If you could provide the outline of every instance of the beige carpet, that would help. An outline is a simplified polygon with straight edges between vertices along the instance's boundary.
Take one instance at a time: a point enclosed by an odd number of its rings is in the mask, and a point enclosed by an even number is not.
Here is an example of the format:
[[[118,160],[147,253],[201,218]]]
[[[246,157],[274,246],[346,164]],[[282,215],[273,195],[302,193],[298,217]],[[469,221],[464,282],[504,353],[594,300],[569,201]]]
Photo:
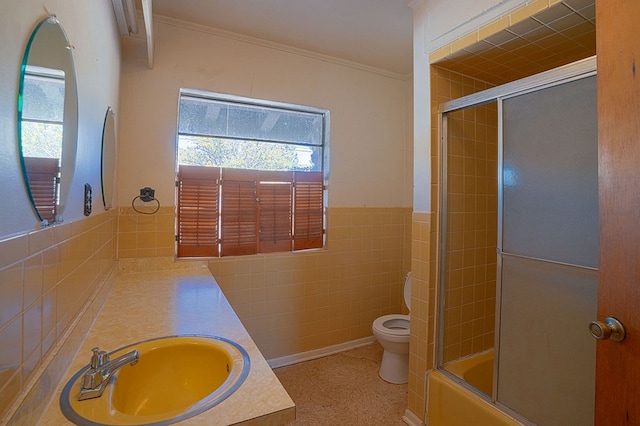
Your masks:
[[[358,348],[315,360],[280,368],[274,370],[280,381],[296,404],[296,419],[287,426],[299,425],[304,426],[358,425],[367,426],[406,426],[401,419],[407,404],[407,385],[395,385],[387,383],[379,377],[378,372],[382,356],[382,347],[377,342]]]

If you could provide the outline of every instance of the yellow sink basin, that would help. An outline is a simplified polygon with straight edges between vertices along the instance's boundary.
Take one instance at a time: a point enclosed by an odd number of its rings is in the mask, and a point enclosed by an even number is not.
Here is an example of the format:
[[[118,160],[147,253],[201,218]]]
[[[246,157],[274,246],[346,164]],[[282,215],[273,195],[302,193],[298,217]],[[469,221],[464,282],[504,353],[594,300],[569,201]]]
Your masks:
[[[211,408],[232,394],[242,383],[248,374],[250,365],[249,357],[244,348],[230,340],[215,336],[181,335],[148,340],[117,349],[109,354],[112,360],[135,349],[141,354],[136,365],[124,365],[113,377],[101,397],[78,401],[84,374],[90,369],[89,364],[76,373],[65,386],[60,398],[60,408],[68,420],[80,425],[143,425],[147,424],[162,425],[174,423],[193,416]]]

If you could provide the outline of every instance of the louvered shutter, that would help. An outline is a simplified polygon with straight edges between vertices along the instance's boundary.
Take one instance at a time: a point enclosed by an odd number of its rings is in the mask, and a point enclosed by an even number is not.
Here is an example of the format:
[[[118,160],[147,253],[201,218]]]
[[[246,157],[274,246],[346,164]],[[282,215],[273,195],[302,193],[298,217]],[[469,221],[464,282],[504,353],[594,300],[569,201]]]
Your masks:
[[[262,171],[260,175],[260,180],[258,184],[259,212],[260,234],[259,253],[292,251],[292,188],[293,172],[272,172]]]
[[[57,199],[59,184],[59,158],[52,158],[25,157],[24,160],[30,193],[34,204],[42,220],[46,220],[50,223],[54,223],[57,210]]]
[[[259,178],[259,172],[254,170],[222,168],[222,202],[221,225],[221,256],[228,256],[254,254],[258,252],[258,227],[257,214],[258,210],[256,182]]]
[[[180,165],[178,175],[178,230],[177,247],[178,257],[218,257],[219,178],[220,174],[220,168],[216,167],[190,166]]]
[[[323,172],[294,172],[294,250],[299,250],[323,247],[323,203],[324,195]]]

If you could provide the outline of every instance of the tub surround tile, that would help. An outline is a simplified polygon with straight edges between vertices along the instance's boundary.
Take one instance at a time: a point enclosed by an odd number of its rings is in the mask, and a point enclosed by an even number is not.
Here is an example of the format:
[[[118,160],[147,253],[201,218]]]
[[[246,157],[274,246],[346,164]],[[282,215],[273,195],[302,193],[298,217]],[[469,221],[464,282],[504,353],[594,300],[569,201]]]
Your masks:
[[[203,265],[193,262],[176,262],[180,269],[122,273],[116,277],[114,287],[96,321],[82,344],[69,369],[58,386],[44,415],[38,422],[42,425],[58,425],[70,424],[61,413],[57,402],[63,386],[72,375],[87,364],[93,347],[98,346],[104,350],[111,351],[123,346],[152,338],[180,334],[194,334],[217,335],[236,341],[246,349],[251,359],[251,370],[244,384],[235,393],[218,405],[195,417],[186,420],[181,424],[200,425],[258,424],[262,425],[283,424],[295,417],[295,406],[227,301],[208,269]]]

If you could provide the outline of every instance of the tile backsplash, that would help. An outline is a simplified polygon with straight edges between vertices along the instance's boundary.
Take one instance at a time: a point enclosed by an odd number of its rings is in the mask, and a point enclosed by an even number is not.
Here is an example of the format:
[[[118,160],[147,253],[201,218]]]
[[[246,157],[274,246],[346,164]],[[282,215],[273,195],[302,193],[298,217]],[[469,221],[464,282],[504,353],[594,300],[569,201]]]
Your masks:
[[[411,208],[327,208],[327,242],[324,249],[290,253],[278,253],[208,259],[209,267],[229,301],[267,359],[285,356],[371,336],[371,322],[379,315],[403,311],[402,291],[405,273],[410,270],[411,230]],[[129,208],[121,208],[119,219],[119,259],[140,259],[145,257],[174,255],[174,208],[164,207],[153,217],[137,213]]]
[[[6,240],[0,241],[0,419],[4,419],[13,402],[27,389],[30,381],[37,379],[35,374],[53,352],[69,330],[74,320],[95,291],[105,280],[114,268],[116,261],[116,233],[117,227],[115,211],[110,211],[78,222],[65,223]]]
[[[402,299],[403,280],[411,265],[411,208],[330,208],[327,212],[327,243],[324,249],[296,252],[208,259],[208,266],[232,305],[267,359],[277,358],[371,336],[371,323],[379,315],[407,311]],[[37,419],[47,388],[58,383],[41,384],[44,368],[65,371],[66,367],[55,357],[80,316],[89,318],[92,314],[80,315],[102,287],[116,267],[118,255],[125,267],[137,268],[135,262],[166,261],[176,265],[190,261],[173,261],[173,208],[163,208],[157,214],[149,217],[121,208],[90,217],[82,221],[58,225],[0,242],[0,382],[0,418],[4,421],[13,416],[17,401],[26,401],[26,409],[21,405],[18,414],[22,419]]]

